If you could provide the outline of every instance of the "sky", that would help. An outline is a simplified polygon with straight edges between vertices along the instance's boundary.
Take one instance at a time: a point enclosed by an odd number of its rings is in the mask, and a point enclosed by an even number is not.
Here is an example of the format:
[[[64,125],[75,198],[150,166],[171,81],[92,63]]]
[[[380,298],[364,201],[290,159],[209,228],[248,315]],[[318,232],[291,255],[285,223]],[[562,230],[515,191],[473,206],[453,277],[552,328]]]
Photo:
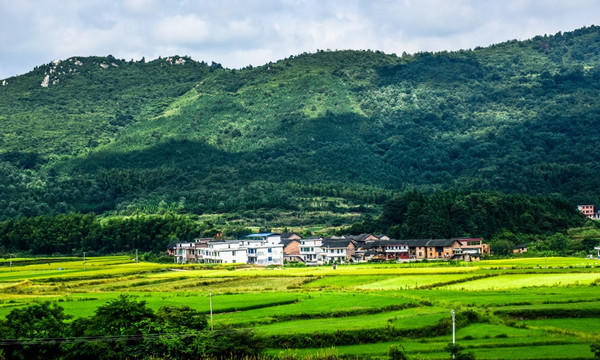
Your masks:
[[[515,39],[524,40],[540,35],[571,31],[585,26],[600,25],[600,1],[592,0],[210,0],[0,0],[0,79],[26,73],[36,66],[76,56],[113,56],[120,59],[147,60],[175,55],[188,56],[198,61],[217,62],[228,68],[240,68],[250,65],[257,66],[306,52],[321,50],[369,49],[398,54],[431,51],[470,49]]]

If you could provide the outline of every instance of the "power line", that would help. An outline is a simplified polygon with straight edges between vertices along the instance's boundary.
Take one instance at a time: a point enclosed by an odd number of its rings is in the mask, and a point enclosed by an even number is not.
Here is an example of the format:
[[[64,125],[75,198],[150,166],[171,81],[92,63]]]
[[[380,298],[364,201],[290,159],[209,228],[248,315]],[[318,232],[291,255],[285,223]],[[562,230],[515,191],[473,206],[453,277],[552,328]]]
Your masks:
[[[74,337],[47,338],[25,339],[0,339],[0,346],[13,345],[27,345],[48,344],[63,343],[96,342],[111,342],[123,340],[139,340],[165,338],[183,338],[197,336],[197,332],[192,333],[187,333],[171,334],[167,333],[147,334],[120,335],[112,336],[96,336]]]
[[[149,339],[172,338],[182,338],[193,337],[199,335],[200,331],[195,332],[181,333],[163,333],[143,334],[121,335],[115,335],[111,336],[105,335],[92,336],[70,337],[43,338],[25,339],[0,339],[0,346],[21,345],[36,345],[51,344],[74,343],[108,342],[113,342],[125,340],[140,340]],[[400,320],[431,315],[444,314],[447,312],[436,312],[420,314],[416,314],[409,316],[403,316],[396,319]],[[210,329],[216,333],[225,333],[233,331],[229,329],[216,330]],[[238,328],[234,330],[241,331],[253,330],[256,328]]]

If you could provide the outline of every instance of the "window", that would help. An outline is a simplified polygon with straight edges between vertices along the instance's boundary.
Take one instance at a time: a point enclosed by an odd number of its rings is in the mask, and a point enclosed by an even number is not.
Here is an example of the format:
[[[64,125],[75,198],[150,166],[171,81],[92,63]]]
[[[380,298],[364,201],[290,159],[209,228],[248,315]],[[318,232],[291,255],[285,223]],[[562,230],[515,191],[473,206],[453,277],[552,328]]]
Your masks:
[[[232,256],[236,256],[236,251],[233,251],[232,254]]]
[[[272,261],[272,257],[268,257],[268,261],[271,262]]]
[[[272,253],[272,248],[268,248],[268,253]]]

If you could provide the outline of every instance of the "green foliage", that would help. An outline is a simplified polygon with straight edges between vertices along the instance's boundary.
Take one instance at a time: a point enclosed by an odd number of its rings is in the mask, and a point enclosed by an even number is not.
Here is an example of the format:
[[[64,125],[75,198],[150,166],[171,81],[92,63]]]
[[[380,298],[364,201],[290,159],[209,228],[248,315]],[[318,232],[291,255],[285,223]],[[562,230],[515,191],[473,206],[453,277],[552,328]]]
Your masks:
[[[484,190],[532,194],[561,194],[571,203],[600,203],[598,172],[600,168],[595,145],[600,133],[595,121],[600,110],[600,27],[592,26],[571,32],[500,44],[471,51],[407,54],[400,57],[371,51],[321,51],[292,57],[262,66],[233,70],[180,57],[134,62],[108,57],[71,58],[58,63],[42,65],[27,74],[8,79],[8,85],[0,87],[0,220],[73,212],[130,215],[142,213],[234,213],[237,218],[256,218],[268,228],[285,218],[338,226],[348,222],[340,214],[375,215],[379,206],[399,192],[415,188],[427,193],[437,190]],[[520,213],[523,228],[537,227],[536,213]],[[430,231],[448,231],[448,223],[440,220]],[[460,215],[463,207],[447,209]],[[39,86],[48,75],[49,87]]]
[[[13,220],[0,221],[0,246],[10,251],[19,251],[30,252],[34,254],[77,253],[84,251],[95,251],[99,253],[107,253],[128,252],[137,249],[141,251],[152,251],[156,253],[163,253],[170,242],[176,239],[184,241],[192,239],[199,236],[208,229],[206,224],[194,221],[188,216],[170,214],[162,215],[138,215],[131,217],[117,217],[105,219],[101,219],[93,214],[60,214],[55,217],[43,216]],[[146,257],[153,259],[156,257],[147,253]]]
[[[3,348],[8,358],[15,359],[96,359],[100,360],[117,359],[174,358],[179,359],[244,359],[255,356],[260,352],[261,348],[251,331],[224,330],[217,332],[208,332],[206,316],[186,306],[170,306],[162,307],[156,312],[149,308],[144,301],[136,301],[124,294],[97,308],[93,316],[86,318],[78,318],[69,323],[61,307],[54,304],[45,303],[37,304],[21,309],[13,309],[0,324],[1,336],[14,342]],[[63,339],[70,340],[75,337],[78,341],[59,341]],[[39,338],[39,344],[34,341]]]
[[[445,350],[449,353],[450,353],[450,359],[457,360],[474,360],[476,359],[474,354],[469,352],[464,352],[464,347],[463,347],[459,344],[457,344],[449,343],[446,348]]]
[[[419,238],[445,238],[471,236],[492,239],[492,245],[503,254],[508,254],[517,241],[524,240],[522,235],[513,234],[554,234],[585,223],[584,217],[573,207],[564,200],[539,196],[521,195],[513,194],[509,195],[495,192],[459,192],[441,191],[429,195],[416,191],[409,191],[385,203],[382,214],[378,219],[357,224],[347,229],[352,233],[385,233],[398,239]],[[553,236],[556,241],[556,246],[562,246],[560,241],[562,234]]]
[[[404,347],[401,345],[393,345],[389,347],[388,351],[388,355],[390,360],[407,360],[408,358],[405,353]]]
[[[193,346],[197,347],[200,358],[217,359],[221,360],[230,359],[246,359],[258,355],[261,349],[260,342],[254,336],[252,332],[247,330],[220,330],[217,332],[206,332],[200,333],[200,336],[195,339]]]
[[[591,350],[595,357],[596,358],[600,358],[600,343],[595,343],[590,345]]]
[[[54,358],[60,347],[58,343],[44,340],[63,337],[67,333],[65,321],[71,317],[63,313],[63,309],[55,304],[44,302],[45,303],[35,304],[25,308],[12,310],[0,324],[0,337],[3,339],[9,339],[16,340],[15,345],[9,345],[4,348],[6,355],[9,359],[43,359]],[[36,344],[34,340],[39,339],[43,342]]]

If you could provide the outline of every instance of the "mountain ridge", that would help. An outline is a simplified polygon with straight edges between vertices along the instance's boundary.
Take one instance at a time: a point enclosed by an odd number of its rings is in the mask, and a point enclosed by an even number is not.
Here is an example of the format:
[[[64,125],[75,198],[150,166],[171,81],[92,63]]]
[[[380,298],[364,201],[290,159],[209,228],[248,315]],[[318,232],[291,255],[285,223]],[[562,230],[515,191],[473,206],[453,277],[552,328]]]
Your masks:
[[[346,212],[359,219],[364,213],[377,214],[380,203],[400,192],[414,188],[428,192],[439,190],[484,190],[564,196],[572,202],[600,202],[594,173],[600,170],[592,142],[598,138],[600,41],[600,29],[594,26],[570,32],[468,50],[395,56],[375,51],[322,51],[294,56],[273,63],[236,70],[177,56],[147,62],[118,60],[113,57],[78,57],[43,65],[26,74],[6,79],[8,85],[0,86],[0,157],[2,172],[0,218],[78,211],[104,213],[154,212],[162,202],[179,211],[199,214],[232,212],[246,218],[277,219],[281,213],[311,222],[310,214],[327,213],[340,217]]]

